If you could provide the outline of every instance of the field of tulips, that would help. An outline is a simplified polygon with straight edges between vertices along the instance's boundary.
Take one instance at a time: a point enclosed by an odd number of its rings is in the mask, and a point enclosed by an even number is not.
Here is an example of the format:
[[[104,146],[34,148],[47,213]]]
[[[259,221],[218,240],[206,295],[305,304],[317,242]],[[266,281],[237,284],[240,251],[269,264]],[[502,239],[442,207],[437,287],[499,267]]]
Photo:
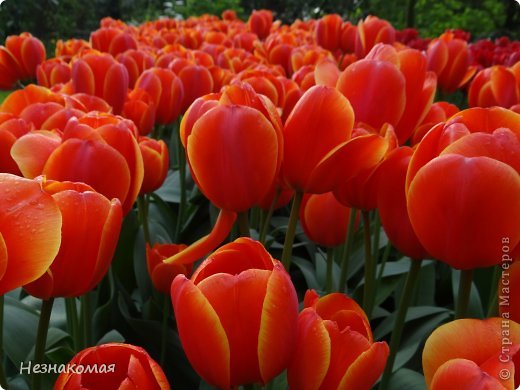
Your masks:
[[[0,51],[0,215],[0,387],[13,390],[220,389],[310,390],[417,389],[447,390],[516,389],[520,384],[520,215],[520,42],[507,39],[471,41],[468,31],[450,30],[438,37],[421,38],[415,29],[397,30],[388,22],[372,15],[354,24],[334,14],[284,25],[267,10],[254,11],[245,22],[229,9],[219,17],[207,15],[180,20],[161,19],[134,26],[106,17],[88,39],[58,40],[53,57],[39,39],[26,32],[8,37]]]

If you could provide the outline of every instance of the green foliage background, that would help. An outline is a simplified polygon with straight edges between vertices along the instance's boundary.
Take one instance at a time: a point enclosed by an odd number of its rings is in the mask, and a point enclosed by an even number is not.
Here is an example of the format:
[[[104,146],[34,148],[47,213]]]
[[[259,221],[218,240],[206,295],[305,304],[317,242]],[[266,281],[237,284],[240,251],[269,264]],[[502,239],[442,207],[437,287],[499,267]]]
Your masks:
[[[474,38],[491,37],[505,34],[518,39],[520,32],[520,6],[513,0],[443,0],[439,1],[423,0],[398,0],[390,2],[383,0],[175,0],[168,1],[158,0],[95,0],[91,1],[71,0],[5,0],[0,7],[0,43],[9,35],[27,31],[43,40],[49,48],[54,46],[55,40],[76,37],[88,39],[89,33],[97,28],[102,17],[109,16],[129,22],[138,23],[163,16],[176,17],[184,17],[206,13],[220,15],[223,10],[230,8],[236,10],[239,16],[245,19],[253,9],[268,8],[275,12],[276,17],[289,24],[297,18],[316,18],[328,13],[337,13],[354,22],[370,13],[389,20],[397,29],[413,26],[419,29],[423,37],[437,36],[448,28],[460,28],[471,32]]]

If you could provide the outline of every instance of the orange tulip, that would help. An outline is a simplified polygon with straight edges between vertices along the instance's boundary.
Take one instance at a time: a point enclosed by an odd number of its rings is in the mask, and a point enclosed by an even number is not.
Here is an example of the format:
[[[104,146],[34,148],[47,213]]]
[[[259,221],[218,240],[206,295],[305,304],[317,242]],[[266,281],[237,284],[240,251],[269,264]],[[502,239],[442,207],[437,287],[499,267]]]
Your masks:
[[[513,389],[518,387],[518,367],[516,363],[520,347],[520,325],[512,320],[501,318],[490,318],[485,320],[469,319],[460,319],[441,326],[432,333],[427,340],[422,354],[424,376],[429,390],[459,389],[463,390],[484,389]]]
[[[42,185],[44,191],[53,197],[61,212],[62,218],[62,237],[60,249],[56,257],[42,276],[24,287],[30,294],[42,299],[48,299],[52,297],[76,297],[82,295],[91,290],[98,284],[107,272],[115,250],[119,235],[122,219],[121,203],[116,199],[110,201],[102,195],[93,191],[91,187],[81,183],[47,181],[44,179]]]
[[[18,80],[21,78],[18,64],[13,56],[4,46],[0,46],[0,89],[4,90],[8,90],[13,89]]]
[[[293,351],[298,312],[297,296],[289,276],[280,263],[272,258],[260,243],[247,238],[240,238],[234,242],[223,246],[206,259],[189,280],[182,274],[175,278],[171,288],[171,296],[181,342],[191,364],[205,381],[222,389],[231,389],[240,384],[267,383],[287,367]]]
[[[296,348],[290,365],[288,369],[288,381],[290,388],[301,390],[328,389],[369,389],[377,380],[382,373],[389,353],[388,345],[384,342],[374,342],[368,319],[364,312],[356,302],[343,294],[337,293],[330,294],[320,298],[313,290],[308,290],[305,296],[303,310],[300,314],[298,321]]]
[[[482,70],[474,77],[470,84],[468,92],[469,107],[484,107],[499,106],[509,108],[520,103],[520,62],[515,65],[511,69],[501,65],[496,65]]]
[[[25,177],[33,177],[42,174],[51,180],[84,182],[109,199],[117,198],[122,202],[124,214],[129,212],[139,192],[143,179],[143,160],[137,141],[137,131],[134,124],[130,121],[110,114],[92,112],[80,118],[71,118],[67,124],[62,137],[56,134],[45,131],[30,133],[18,139],[13,146],[11,154]]]
[[[68,390],[79,389],[92,390],[96,389],[113,390],[136,388],[151,390],[170,390],[170,386],[159,364],[153,360],[143,348],[129,344],[115,343],[107,343],[80,351],[68,364],[73,367],[84,366],[84,372],[80,373],[76,370],[68,370],[60,374],[54,386],[54,390]],[[93,368],[97,364],[98,371],[87,371],[88,366]],[[101,367],[105,368],[106,372],[100,372]]]
[[[300,220],[305,233],[311,240],[320,245],[328,247],[334,247],[342,244],[345,240],[347,233],[348,222],[350,218],[351,209],[339,203],[332,192],[317,195],[316,194],[304,196],[300,210]]]
[[[460,111],[458,107],[453,104],[447,102],[441,101],[432,104],[428,112],[421,122],[416,128],[413,133],[411,141],[412,145],[419,143],[427,132],[435,125],[441,122],[446,122],[449,118],[453,116]]]
[[[64,84],[68,82],[71,78],[71,69],[68,63],[59,58],[54,58],[45,61],[38,65],[36,69],[36,78],[38,84],[45,87],[50,88],[58,84]]]
[[[72,61],[72,89],[74,93],[86,93],[97,96],[102,98],[111,105],[115,114],[119,114],[122,111],[129,84],[129,76],[125,66],[116,61],[112,56],[108,54],[91,51],[86,53]]]
[[[92,49],[92,48],[88,42],[82,39],[71,39],[64,41],[60,39],[56,43],[55,55],[62,58],[66,61],[70,61],[71,58],[85,51]]]
[[[152,54],[143,50],[131,49],[117,55],[116,60],[121,63],[125,66],[128,72],[129,78],[129,87],[132,88],[134,87],[136,81],[143,71],[150,68],[154,66],[154,58]]]
[[[139,142],[139,146],[143,158],[144,176],[142,185],[140,190],[140,194],[144,194],[152,192],[158,189],[163,183],[168,172],[169,162],[169,155],[166,143],[162,140],[157,140],[146,137],[140,137]]]
[[[90,33],[90,42],[93,49],[109,53],[114,57],[128,50],[133,50],[137,49],[137,43],[134,37],[129,33],[113,27],[103,27]]]
[[[273,23],[273,16],[272,11],[263,9],[261,10],[253,10],[249,18],[248,23],[249,29],[254,33],[262,40],[266,38],[269,35],[271,27]]]
[[[64,102],[64,97],[44,87],[31,84],[22,89],[18,90],[11,93],[6,97],[1,106],[0,112],[8,113],[19,116],[26,107],[34,103],[44,103],[53,102],[63,104]]]
[[[154,67],[144,71],[136,81],[134,90],[141,89],[147,92],[155,103],[156,111],[156,122],[160,124],[169,124],[176,120],[181,112],[184,96],[184,88],[181,80],[172,70]]]
[[[182,106],[184,111],[192,104],[195,99],[202,96],[213,92],[213,79],[210,72],[206,67],[198,65],[187,65],[180,70],[178,74],[179,79],[181,80],[184,88],[184,97]]]
[[[489,109],[475,108],[462,111],[445,123],[438,124],[424,137],[415,152],[408,170],[406,186],[408,211],[413,228],[424,248],[434,257],[449,264],[455,268],[466,270],[500,263],[503,237],[508,237],[512,251],[520,241],[520,230],[516,221],[520,216],[520,139],[520,115],[508,110],[497,107]]]
[[[446,93],[452,93],[469,81],[476,71],[476,66],[470,66],[469,52],[466,41],[456,38],[452,32],[446,32],[436,39],[432,40],[427,50],[428,65],[428,69],[433,71],[437,74],[439,87]]]
[[[61,239],[62,215],[56,201],[47,193],[42,190],[40,182],[5,173],[0,173],[0,236],[0,294],[2,295],[11,290],[17,288],[38,278],[46,271],[54,259],[60,247]]]
[[[392,44],[395,40],[395,30],[389,22],[383,19],[380,19],[375,16],[370,15],[365,18],[366,19],[358,21],[355,48],[356,57],[361,58],[365,57],[377,43]]]
[[[157,290],[164,294],[169,294],[172,282],[177,275],[182,274],[190,278],[192,272],[193,264],[164,263],[164,260],[178,253],[186,248],[187,246],[183,244],[154,244],[151,248],[147,243],[146,251],[147,269],[153,284]]]
[[[40,40],[34,37],[29,32],[25,32],[17,35],[8,36],[5,43],[5,47],[12,55],[18,66],[18,75],[21,80],[34,78],[36,75],[36,67],[45,60],[46,54],[44,45]]]
[[[0,172],[5,173],[10,173],[21,176],[21,173],[16,163],[10,153],[12,147],[17,139],[31,130],[31,125],[22,119],[20,119],[11,114],[4,113],[0,113]]]
[[[338,167],[343,166],[342,161],[349,157],[343,152],[350,137],[354,120],[354,114],[350,103],[336,89],[323,86],[316,86],[306,91],[294,108],[286,121],[283,133],[284,137],[284,160],[282,169],[284,180],[289,186],[297,191],[312,193],[324,193],[332,190],[337,185],[339,178],[343,175]]]
[[[156,112],[156,104],[150,94],[143,89],[138,88],[128,93],[128,97],[123,107],[122,116],[131,120],[132,120],[137,127],[141,136],[144,136],[152,132],[155,124]]]
[[[340,15],[336,14],[331,14],[323,16],[317,23],[315,32],[316,36],[316,43],[324,48],[333,52],[339,48],[340,44],[340,37],[341,29],[343,21]]]

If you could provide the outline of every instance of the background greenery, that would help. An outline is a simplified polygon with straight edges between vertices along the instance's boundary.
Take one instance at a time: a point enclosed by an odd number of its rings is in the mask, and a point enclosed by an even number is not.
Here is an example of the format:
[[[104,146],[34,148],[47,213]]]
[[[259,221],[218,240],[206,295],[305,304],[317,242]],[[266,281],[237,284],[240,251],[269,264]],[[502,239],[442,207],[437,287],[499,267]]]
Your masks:
[[[28,31],[43,40],[48,47],[53,47],[56,39],[81,38],[88,39],[90,32],[99,26],[99,20],[105,16],[121,19],[127,22],[137,23],[162,16],[184,17],[206,13],[219,14],[227,8],[235,9],[239,16],[245,19],[253,9],[267,8],[273,10],[277,18],[289,23],[298,18],[316,18],[328,13],[337,13],[354,22],[369,14],[374,14],[390,21],[396,28],[415,27],[419,29],[423,37],[436,36],[448,28],[458,28],[470,31],[474,38],[491,37],[505,34],[518,40],[520,32],[520,6],[513,0],[443,0],[439,1],[417,0],[398,0],[390,2],[383,0],[176,0],[169,1],[157,0],[95,0],[89,1],[67,0],[5,0],[0,6],[0,42],[4,41],[7,35]]]

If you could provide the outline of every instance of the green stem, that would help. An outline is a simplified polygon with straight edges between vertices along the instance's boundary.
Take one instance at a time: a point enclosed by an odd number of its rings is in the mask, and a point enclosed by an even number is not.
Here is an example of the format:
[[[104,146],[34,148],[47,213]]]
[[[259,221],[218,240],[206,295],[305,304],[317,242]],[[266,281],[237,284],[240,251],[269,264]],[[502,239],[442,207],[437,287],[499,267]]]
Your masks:
[[[377,278],[376,287],[379,286],[381,280],[384,272],[385,266],[390,254],[392,247],[392,245],[390,241],[388,241],[384,251],[383,254]]]
[[[259,237],[260,244],[261,243],[264,245],[271,219],[273,215],[275,207],[281,194],[281,188],[277,188],[269,209],[267,214],[263,222]]]
[[[334,254],[334,248],[330,247],[328,248],[327,249],[327,259],[326,280],[326,292],[327,294],[332,292],[333,288],[333,276]]]
[[[74,349],[77,353],[81,348],[81,334],[79,329],[78,316],[76,302],[76,298],[72,297],[73,298],[65,298],[65,302],[66,310],[67,320],[69,327],[69,332],[72,336],[73,339]]]
[[[502,271],[501,266],[495,266],[492,278],[488,302],[488,306],[487,317],[495,317],[498,313],[498,293],[499,283]]]
[[[170,312],[170,300],[168,295],[164,295],[163,307],[162,330],[161,345],[160,366],[164,366],[165,359],[166,355],[167,344],[168,326],[168,320]]]
[[[36,340],[34,356],[34,365],[43,363],[45,351],[47,336],[49,325],[54,299],[52,297],[47,300],[43,300],[41,308]],[[33,372],[32,377],[32,390],[41,390],[41,381],[42,377],[40,373]]]
[[[241,237],[250,237],[250,233],[248,215],[248,213],[249,212],[246,211],[238,213],[237,219],[238,229]]]
[[[371,251],[370,215],[369,211],[363,210],[362,212],[364,236],[365,264],[365,279],[363,299],[363,307],[366,314],[370,320],[374,302],[375,290],[374,292],[375,284],[375,267]]]
[[[4,368],[4,364],[3,353],[4,353],[3,346],[3,334],[4,312],[4,308],[5,300],[4,295],[0,295],[0,386],[7,390],[8,386],[7,379]]]
[[[92,322],[91,324],[92,318],[91,307],[90,296],[88,292],[80,297],[81,305],[82,317],[81,321],[83,326],[83,348],[90,346],[92,342]]]
[[[176,150],[179,169],[180,189],[180,200],[177,219],[177,223],[175,231],[175,238],[176,242],[180,242],[180,238],[184,221],[184,216],[186,205],[186,197],[187,199],[186,190],[186,155],[182,143],[180,139],[179,126],[175,127],[174,131],[177,135],[176,143]]]
[[[381,227],[379,215],[376,209],[375,213],[374,218],[374,233],[373,246],[372,253],[375,259],[376,263],[378,258],[380,239],[380,225]]]
[[[422,260],[414,260],[412,259],[409,273],[407,275],[402,295],[401,295],[397,310],[396,316],[390,341],[390,352],[381,381],[379,388],[379,390],[386,390],[392,373],[395,360],[400,344],[403,330],[408,309],[418,277],[421,267]]]
[[[462,270],[460,274],[460,280],[457,300],[455,316],[455,319],[459,319],[467,317],[468,306],[470,297],[473,275],[473,270]]]
[[[137,200],[138,210],[138,214],[140,222],[142,225],[145,242],[151,246],[151,237],[149,228],[148,217],[148,199],[146,195],[139,195]]]
[[[339,282],[338,291],[347,291],[347,281],[348,269],[353,239],[355,231],[355,225],[357,213],[356,209],[352,208],[350,211],[350,214],[346,239],[342,256],[340,272],[340,277]]]
[[[291,263],[292,249],[296,228],[297,223],[299,215],[299,211],[301,203],[303,196],[303,192],[296,192],[293,199],[287,230],[285,238],[284,246],[282,254],[282,259],[281,261],[287,271],[289,271]]]

